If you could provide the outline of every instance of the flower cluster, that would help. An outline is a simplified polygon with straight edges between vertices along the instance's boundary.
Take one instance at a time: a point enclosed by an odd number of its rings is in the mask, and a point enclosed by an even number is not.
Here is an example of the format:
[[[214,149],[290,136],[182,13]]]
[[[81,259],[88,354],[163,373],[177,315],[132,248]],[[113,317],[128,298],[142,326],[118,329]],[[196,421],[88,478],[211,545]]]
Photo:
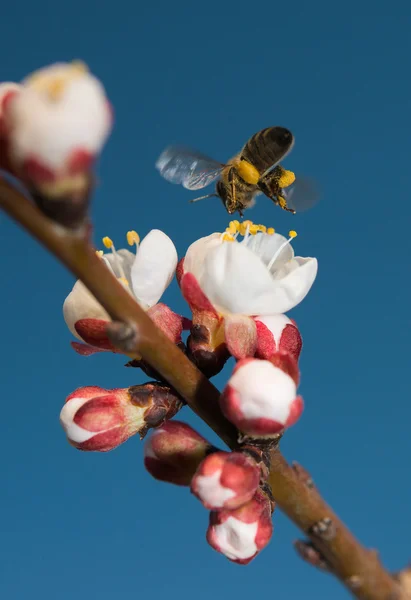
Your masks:
[[[96,386],[81,387],[68,396],[59,417],[70,444],[79,450],[104,452],[114,449],[137,433],[142,439],[150,428],[155,429],[145,446],[144,460],[147,471],[158,480],[188,487],[210,513],[207,542],[231,561],[246,565],[270,542],[274,502],[267,482],[270,446],[300,417],[304,403],[297,391],[299,383],[298,361],[303,343],[296,323],[284,314],[304,300],[317,275],[317,259],[295,256],[291,245],[297,233],[291,230],[286,238],[270,228],[247,221],[231,221],[227,229],[194,241],[179,262],[174,242],[160,230],[152,229],[142,240],[134,229],[125,234],[129,248],[117,249],[109,237],[102,238],[105,250],[95,251],[114,281],[118,280],[162,332],[209,378],[220,372],[230,357],[236,361],[216,409],[237,428],[234,452],[219,451],[187,424],[171,420],[183,406],[183,401],[137,353],[139,345],[128,358],[127,366],[140,367],[156,380],[127,388],[107,390]],[[112,111],[101,83],[79,62],[52,65],[29,76],[20,84],[8,83],[0,84],[0,168],[19,179],[40,209],[61,226],[74,230],[75,235],[91,236],[86,214],[94,177],[92,169],[112,127]],[[102,352],[125,353],[114,345],[109,314],[81,281],[77,281],[63,304],[64,319],[75,339],[71,347],[83,357]],[[189,318],[177,314],[159,300],[175,276],[191,313]]]
[[[303,343],[296,324],[281,312],[297,305],[308,292],[316,276],[317,261],[312,258],[295,257],[291,245],[295,232],[285,238],[272,230],[248,221],[241,224],[234,220],[224,233],[215,233],[192,244],[179,262],[174,244],[164,232],[152,229],[142,241],[134,230],[126,234],[127,242],[137,248],[135,254],[126,249],[117,250],[109,237],[103,238],[103,244],[109,252],[98,251],[100,258],[169,339],[183,347],[190,358],[208,377],[218,373],[231,355],[236,363],[220,398],[220,411],[236,427],[243,442],[235,452],[219,451],[185,423],[168,420],[181,406],[168,388],[173,401],[160,411],[153,398],[164,404],[164,390],[159,383],[151,383],[150,403],[141,403],[148,393],[143,386],[109,391],[85,387],[69,396],[61,414],[61,421],[71,444],[82,450],[105,451],[114,448],[137,432],[142,437],[151,426],[155,428],[145,446],[144,463],[149,473],[158,480],[188,487],[210,513],[207,541],[216,550],[237,564],[247,564],[269,543],[273,529],[271,516],[275,506],[267,486],[267,449],[270,443],[298,420],[304,404],[297,392],[299,381],[298,361]],[[64,302],[63,313],[69,329],[79,340],[71,343],[78,354],[89,355],[103,351],[118,352],[107,336],[108,314],[79,280]],[[191,310],[191,319],[175,314],[167,305],[158,302],[174,274]],[[183,329],[190,329],[186,344],[182,339]]]
[[[169,421],[154,431],[145,446],[145,465],[150,474],[157,479],[178,485],[190,486],[191,491],[210,512],[207,534],[207,541],[214,549],[223,554],[230,560],[239,564],[247,564],[267,545],[271,538],[273,529],[271,515],[275,505],[260,486],[265,476],[265,471],[247,450],[234,452],[222,452],[213,447],[201,436],[186,424],[176,421]]]

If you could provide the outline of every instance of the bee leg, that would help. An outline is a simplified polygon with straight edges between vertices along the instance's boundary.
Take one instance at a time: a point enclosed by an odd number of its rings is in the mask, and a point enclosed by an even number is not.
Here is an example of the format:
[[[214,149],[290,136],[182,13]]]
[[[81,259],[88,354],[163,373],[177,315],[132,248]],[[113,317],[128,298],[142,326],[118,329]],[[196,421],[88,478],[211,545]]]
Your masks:
[[[287,206],[287,203],[285,198],[279,195],[277,198],[276,203],[277,204],[284,210],[293,214],[296,214],[296,211],[292,209]]]
[[[231,185],[231,196],[230,200],[226,203],[226,208],[229,214],[236,212],[237,208],[235,189],[234,176],[234,170],[232,169],[231,168],[228,176],[228,180]]]
[[[235,188],[234,179],[233,176],[231,180],[232,190],[232,202],[235,207],[236,204],[236,197]]]

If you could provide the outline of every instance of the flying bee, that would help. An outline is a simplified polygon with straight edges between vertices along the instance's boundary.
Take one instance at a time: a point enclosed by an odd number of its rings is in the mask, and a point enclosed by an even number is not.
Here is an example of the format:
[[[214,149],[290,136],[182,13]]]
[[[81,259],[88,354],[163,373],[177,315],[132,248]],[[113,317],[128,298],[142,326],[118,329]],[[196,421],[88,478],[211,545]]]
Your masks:
[[[164,178],[170,182],[183,185],[186,189],[195,190],[202,189],[218,179],[214,193],[191,200],[193,202],[215,196],[220,198],[229,214],[238,211],[242,217],[244,210],[254,205],[256,196],[262,193],[283,209],[292,213],[313,204],[313,199],[317,196],[316,191],[306,180],[302,181],[303,185],[294,185],[295,174],[286,170],[279,164],[293,148],[294,136],[288,129],[277,126],[263,129],[251,137],[240,152],[225,164],[216,161],[194,150],[176,146],[171,146],[165,149],[156,162],[156,167]]]

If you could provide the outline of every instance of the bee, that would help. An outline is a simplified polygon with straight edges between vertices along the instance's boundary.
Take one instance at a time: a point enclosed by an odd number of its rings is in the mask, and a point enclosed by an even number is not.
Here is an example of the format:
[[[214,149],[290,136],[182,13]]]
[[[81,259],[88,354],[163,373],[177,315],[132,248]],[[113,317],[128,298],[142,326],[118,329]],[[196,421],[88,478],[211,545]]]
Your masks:
[[[192,202],[215,196],[220,198],[228,213],[232,214],[237,211],[242,217],[244,210],[253,206],[257,195],[264,194],[284,210],[295,214],[298,205],[298,210],[312,204],[317,195],[315,189],[306,180],[302,180],[299,186],[294,185],[295,174],[286,170],[279,164],[292,150],[294,143],[294,137],[290,130],[277,126],[263,129],[251,137],[239,153],[225,164],[219,162],[189,148],[171,146],[165,149],[156,162],[156,168],[167,181],[177,184],[181,184],[186,188],[192,190],[202,189],[217,180],[215,192],[192,200]]]

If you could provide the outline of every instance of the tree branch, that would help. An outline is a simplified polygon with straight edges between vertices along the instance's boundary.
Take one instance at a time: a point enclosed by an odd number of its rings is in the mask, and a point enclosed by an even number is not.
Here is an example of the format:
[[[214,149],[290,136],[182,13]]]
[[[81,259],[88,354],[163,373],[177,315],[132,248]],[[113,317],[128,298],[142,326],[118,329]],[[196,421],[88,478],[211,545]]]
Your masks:
[[[109,271],[95,253],[83,232],[74,232],[63,228],[44,216],[36,206],[4,180],[0,179],[0,207],[34,236],[78,278],[84,283],[110,315],[113,320],[132,325],[135,329],[137,346],[131,356],[140,354],[147,363],[157,371],[185,399],[187,403],[221,438],[231,448],[238,447],[237,431],[222,415],[218,406],[219,392],[176,346],[158,329],[138,304]],[[277,447],[271,453],[271,468],[269,480],[276,502],[292,521],[310,537],[334,573],[354,596],[362,600],[403,600],[407,598],[399,584],[381,565],[376,552],[364,549],[327,505],[316,490],[309,486],[300,471],[289,466]]]

